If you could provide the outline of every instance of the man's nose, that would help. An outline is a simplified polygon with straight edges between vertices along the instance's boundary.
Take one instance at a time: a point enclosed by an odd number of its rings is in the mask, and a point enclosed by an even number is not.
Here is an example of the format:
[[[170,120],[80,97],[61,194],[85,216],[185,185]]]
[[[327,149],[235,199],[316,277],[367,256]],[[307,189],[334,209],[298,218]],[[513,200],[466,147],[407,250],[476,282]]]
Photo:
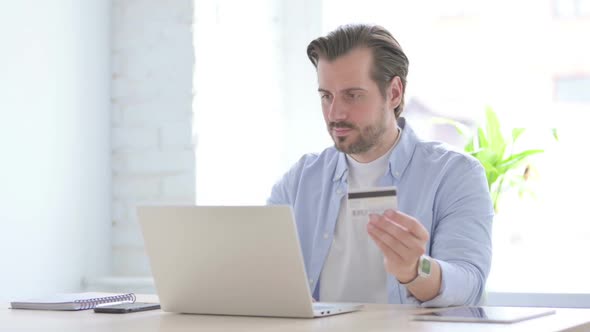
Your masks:
[[[341,102],[340,102],[339,98],[333,98],[328,110],[328,119],[333,122],[341,121],[346,119],[347,117],[348,112],[345,105]]]

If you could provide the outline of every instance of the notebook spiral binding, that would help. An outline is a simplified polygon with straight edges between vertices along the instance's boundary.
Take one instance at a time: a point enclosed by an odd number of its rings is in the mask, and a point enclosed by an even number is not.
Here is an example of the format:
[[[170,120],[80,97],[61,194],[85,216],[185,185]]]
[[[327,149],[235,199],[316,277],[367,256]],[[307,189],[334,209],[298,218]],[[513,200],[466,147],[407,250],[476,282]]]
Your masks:
[[[134,303],[136,300],[136,295],[131,293],[129,294],[115,296],[111,296],[102,298],[97,298],[81,300],[77,300],[74,302],[81,304],[81,310],[92,309],[101,304],[119,302],[129,302]]]

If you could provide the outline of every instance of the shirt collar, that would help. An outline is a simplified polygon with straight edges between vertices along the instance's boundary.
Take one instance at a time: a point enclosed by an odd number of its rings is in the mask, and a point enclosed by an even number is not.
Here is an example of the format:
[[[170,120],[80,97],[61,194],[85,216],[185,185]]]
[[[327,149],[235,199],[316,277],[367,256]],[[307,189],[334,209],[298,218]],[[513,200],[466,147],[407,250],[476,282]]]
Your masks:
[[[397,120],[398,126],[402,128],[402,132],[401,137],[397,145],[390,154],[389,161],[389,170],[392,176],[397,179],[401,178],[413,155],[418,138],[410,126],[402,116]],[[338,155],[338,159],[333,179],[334,182],[341,180],[348,173],[348,166],[345,154],[340,152]]]

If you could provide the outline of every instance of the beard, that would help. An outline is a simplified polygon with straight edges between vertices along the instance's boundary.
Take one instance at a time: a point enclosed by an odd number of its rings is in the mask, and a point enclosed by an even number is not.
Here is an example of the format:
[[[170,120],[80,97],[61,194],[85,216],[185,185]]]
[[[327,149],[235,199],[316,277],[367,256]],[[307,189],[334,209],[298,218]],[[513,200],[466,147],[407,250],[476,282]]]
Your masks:
[[[380,119],[371,124],[361,128],[349,122],[344,121],[338,122],[330,122],[328,126],[329,132],[330,134],[333,128],[348,128],[359,133],[357,137],[355,138],[350,135],[343,137],[335,137],[331,135],[332,139],[333,139],[335,148],[339,151],[348,154],[359,154],[366,153],[378,144],[386,131],[386,109],[382,108]]]

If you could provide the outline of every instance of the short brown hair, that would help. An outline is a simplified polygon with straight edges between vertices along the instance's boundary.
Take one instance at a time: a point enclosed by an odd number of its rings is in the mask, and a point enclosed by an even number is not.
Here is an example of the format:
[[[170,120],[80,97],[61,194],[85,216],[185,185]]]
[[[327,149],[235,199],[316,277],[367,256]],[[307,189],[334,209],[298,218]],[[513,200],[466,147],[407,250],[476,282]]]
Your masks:
[[[318,38],[314,40],[308,45],[307,54],[309,58],[316,68],[320,57],[325,57],[329,62],[340,56],[344,55],[355,48],[362,47],[367,47],[372,50],[373,58],[373,66],[371,75],[372,79],[376,82],[383,97],[386,98],[386,90],[388,85],[395,76],[399,76],[401,80],[403,90],[400,104],[394,111],[395,117],[398,119],[403,110],[405,89],[409,63],[408,59],[399,44],[389,31],[382,27],[377,25],[357,24],[342,25],[327,35]]]

